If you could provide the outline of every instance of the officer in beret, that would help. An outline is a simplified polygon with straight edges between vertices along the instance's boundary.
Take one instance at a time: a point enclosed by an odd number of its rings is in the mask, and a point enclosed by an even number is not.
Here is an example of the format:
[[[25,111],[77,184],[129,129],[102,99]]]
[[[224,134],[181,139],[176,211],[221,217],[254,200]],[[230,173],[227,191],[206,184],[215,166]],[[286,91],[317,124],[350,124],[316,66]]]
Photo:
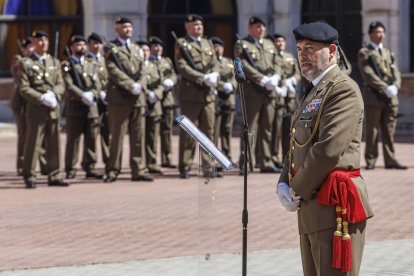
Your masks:
[[[161,102],[162,108],[162,112],[160,124],[161,161],[161,166],[165,168],[174,168],[178,167],[172,162],[172,134],[174,114],[174,108],[175,100],[173,92],[177,83],[177,77],[171,59],[163,56],[165,44],[159,37],[152,36],[149,41],[151,46],[150,51],[151,54],[150,59],[157,67],[160,73],[161,78],[161,82],[163,86],[163,92]]]
[[[276,110],[273,124],[272,141],[271,147],[272,159],[275,166],[282,169],[283,160],[289,149],[289,139],[290,141],[289,133],[291,117],[297,106],[297,95],[296,91],[301,78],[299,69],[296,58],[291,53],[286,50],[286,38],[281,34],[274,34],[272,37],[277,52],[276,61],[281,67],[283,76],[285,77],[285,81],[280,86],[276,87],[278,94],[276,105]],[[279,145],[281,145],[282,150],[282,154],[280,154]]]
[[[275,106],[277,94],[276,90],[282,77],[282,71],[276,60],[276,50],[272,40],[265,38],[266,32],[266,25],[263,19],[256,16],[249,17],[249,35],[236,43],[235,48],[235,54],[241,58],[247,80],[245,84],[245,97],[248,104],[246,111],[248,124],[251,131],[254,131],[257,135],[256,147],[252,147],[252,155],[256,152],[256,167],[259,167],[261,173],[280,173],[281,169],[277,168],[274,164],[271,155],[271,136],[275,111]],[[244,155],[241,154],[239,163],[243,164]],[[244,172],[242,167],[239,174]]]
[[[145,120],[144,115],[146,108],[146,99],[145,95],[146,85],[146,75],[143,67],[144,63],[139,52],[139,46],[132,42],[131,38],[133,31],[132,21],[128,18],[124,17],[118,17],[115,21],[115,30],[117,34],[117,38],[111,41],[106,47],[107,53],[105,56],[108,73],[108,82],[106,99],[107,103],[109,124],[111,137],[110,150],[110,156],[106,168],[106,174],[105,182],[109,183],[115,181],[121,170],[122,152],[123,139],[127,131],[129,132],[131,179],[133,181],[153,181],[153,179],[144,172],[146,167],[144,141]]]
[[[327,23],[316,22],[301,25],[294,29],[299,64],[302,76],[311,83],[292,118],[290,149],[277,185],[277,195],[281,203],[288,211],[297,212],[303,270],[305,275],[359,275],[360,268],[365,239],[366,220],[373,216],[370,206],[365,182],[360,173],[360,152],[364,109],[362,96],[358,85],[342,71],[336,63],[337,59],[338,32]]]
[[[24,149],[23,174],[25,182],[26,188],[36,188],[36,161],[39,157],[41,146],[44,140],[46,146],[45,150],[45,154],[47,162],[48,182],[48,186],[66,186],[70,185],[59,177],[59,126],[60,104],[65,87],[60,68],[60,61],[48,54],[49,43],[48,34],[42,31],[34,31],[32,34],[32,42],[34,49],[33,53],[28,57],[21,60],[19,64],[19,78],[18,83],[21,95],[26,99],[26,121],[27,125]]]
[[[400,72],[395,61],[395,57],[393,52],[383,46],[383,42],[385,35],[385,28],[382,22],[377,21],[370,23],[368,30],[370,41],[366,47],[361,48],[358,54],[358,65],[364,81],[363,92],[365,107],[366,131],[366,144],[365,153],[366,169],[370,170],[374,169],[378,156],[378,136],[380,131],[382,141],[385,169],[407,169],[407,167],[399,163],[395,157],[394,138],[399,101],[398,100],[398,93],[401,86],[401,81]]]
[[[101,89],[101,85],[97,72],[98,70],[94,61],[84,57],[87,49],[86,40],[83,36],[77,35],[73,35],[70,41],[70,50],[71,54],[66,61],[62,63],[63,78],[66,86],[66,106],[65,110],[66,122],[66,131],[67,135],[65,155],[65,163],[66,179],[74,179],[76,175],[76,165],[78,161],[79,147],[81,137],[83,134],[83,149],[81,166],[86,173],[86,178],[90,178],[101,179],[103,175],[95,171],[95,166],[97,161],[96,142],[99,131],[99,116],[97,103]]]
[[[179,86],[177,91],[179,100],[181,105],[181,113],[186,116],[199,127],[199,128],[208,138],[213,139],[215,111],[215,102],[216,96],[214,92],[217,86],[219,78],[219,69],[212,42],[203,37],[204,31],[204,22],[201,16],[195,14],[191,14],[186,17],[185,22],[186,36],[178,39],[176,42],[175,60],[180,76]],[[179,159],[179,169],[181,178],[188,178],[194,156],[195,148],[195,141],[184,131],[180,130]],[[202,160],[203,173],[205,177],[216,176],[222,176],[219,174],[215,175],[212,170],[214,164],[205,151],[201,152]],[[185,51],[190,58],[186,58]]]
[[[107,93],[108,73],[105,64],[105,60],[102,54],[104,39],[98,34],[94,32],[88,36],[87,41],[87,52],[85,56],[88,61],[94,63],[100,84],[101,88],[97,102],[99,115],[99,125],[100,139],[102,158],[105,165],[106,165],[109,159],[109,153],[110,135],[108,121],[108,115],[106,97]]]
[[[231,160],[231,142],[232,132],[235,114],[235,95],[237,84],[234,74],[234,67],[232,59],[223,56],[225,43],[218,37],[212,37],[211,40],[214,46],[216,56],[219,66],[219,71],[220,77],[217,88],[217,100],[214,136],[214,142],[217,146],[220,138],[222,151]]]

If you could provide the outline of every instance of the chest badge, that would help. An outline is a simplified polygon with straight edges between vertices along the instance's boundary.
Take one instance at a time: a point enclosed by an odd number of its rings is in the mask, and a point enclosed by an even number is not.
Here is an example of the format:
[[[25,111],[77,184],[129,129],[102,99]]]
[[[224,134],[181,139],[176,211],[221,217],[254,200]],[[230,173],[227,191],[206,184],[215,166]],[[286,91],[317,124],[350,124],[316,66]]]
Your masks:
[[[318,98],[320,99],[314,99],[304,108],[302,113],[306,113],[315,112],[319,110],[322,99]]]

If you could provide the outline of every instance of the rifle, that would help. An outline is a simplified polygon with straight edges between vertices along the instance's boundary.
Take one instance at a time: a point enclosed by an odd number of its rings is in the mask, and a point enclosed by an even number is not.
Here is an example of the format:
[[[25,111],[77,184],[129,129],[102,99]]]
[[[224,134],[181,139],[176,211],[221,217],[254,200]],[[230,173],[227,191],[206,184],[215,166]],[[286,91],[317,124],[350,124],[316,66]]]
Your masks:
[[[185,60],[190,67],[195,70],[201,73],[205,74],[205,71],[202,69],[197,68],[192,58],[187,49],[186,45],[182,44],[179,45],[181,55]],[[171,31],[171,33],[175,41],[176,43],[178,39],[174,31]]]
[[[68,47],[66,45],[65,50],[65,52],[68,58],[68,61],[70,65],[70,73],[75,85],[83,91],[85,91],[85,88],[83,83],[80,77],[78,72],[75,67],[75,64],[72,58]]]
[[[58,54],[59,50],[58,52],[59,42],[59,31],[56,31],[55,36],[55,42],[54,47],[55,45],[54,52],[54,57],[57,58],[58,58]]]
[[[20,55],[23,57],[25,56],[25,52],[22,44],[20,39],[17,39],[17,43]]]
[[[383,80],[384,79],[383,75],[380,70],[379,66],[372,56],[373,55],[369,55],[367,62],[372,68],[377,76]],[[388,106],[392,105],[391,104],[391,99],[389,98],[385,95],[380,93],[376,93],[377,96],[381,99],[385,101]],[[390,79],[387,79],[389,80],[385,82],[389,85],[390,85],[394,82]]]

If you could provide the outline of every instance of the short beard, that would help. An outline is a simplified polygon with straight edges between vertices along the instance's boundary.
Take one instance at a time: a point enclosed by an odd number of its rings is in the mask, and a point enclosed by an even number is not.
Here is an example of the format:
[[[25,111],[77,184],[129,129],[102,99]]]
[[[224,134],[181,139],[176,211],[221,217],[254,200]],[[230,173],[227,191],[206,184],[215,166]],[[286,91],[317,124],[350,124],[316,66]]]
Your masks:
[[[313,68],[312,68],[306,72],[306,73],[302,71],[302,75],[309,81],[311,81],[315,79],[328,67],[329,63],[329,49],[323,49],[320,56],[319,60],[317,60],[316,64],[313,65]]]

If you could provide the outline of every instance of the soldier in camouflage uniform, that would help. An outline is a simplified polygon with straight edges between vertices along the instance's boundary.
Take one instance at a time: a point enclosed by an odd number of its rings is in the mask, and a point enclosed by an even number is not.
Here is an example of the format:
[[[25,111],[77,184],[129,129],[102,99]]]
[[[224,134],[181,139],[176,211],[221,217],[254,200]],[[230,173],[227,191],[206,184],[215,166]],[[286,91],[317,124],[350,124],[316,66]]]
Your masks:
[[[62,64],[63,78],[66,85],[66,103],[65,114],[67,119],[66,124],[67,139],[66,143],[65,160],[66,179],[74,179],[76,175],[75,167],[78,161],[79,147],[81,137],[83,134],[83,150],[81,167],[86,173],[86,178],[92,178],[101,179],[103,176],[95,171],[95,166],[97,161],[96,142],[99,131],[98,111],[97,102],[101,88],[96,66],[94,60],[85,58],[86,48],[86,39],[82,36],[76,35],[71,37],[70,46],[71,54],[66,61]]]
[[[27,129],[24,148],[23,177],[27,188],[36,188],[36,172],[35,174],[36,163],[43,140],[45,140],[48,177],[48,186],[68,186],[69,184],[61,179],[59,175],[59,126],[60,104],[65,87],[61,72],[60,61],[47,54],[49,46],[48,34],[41,31],[34,31],[32,35],[32,40],[34,47],[34,53],[29,57],[22,59],[19,65],[19,86],[21,95],[26,99],[26,114]]]

